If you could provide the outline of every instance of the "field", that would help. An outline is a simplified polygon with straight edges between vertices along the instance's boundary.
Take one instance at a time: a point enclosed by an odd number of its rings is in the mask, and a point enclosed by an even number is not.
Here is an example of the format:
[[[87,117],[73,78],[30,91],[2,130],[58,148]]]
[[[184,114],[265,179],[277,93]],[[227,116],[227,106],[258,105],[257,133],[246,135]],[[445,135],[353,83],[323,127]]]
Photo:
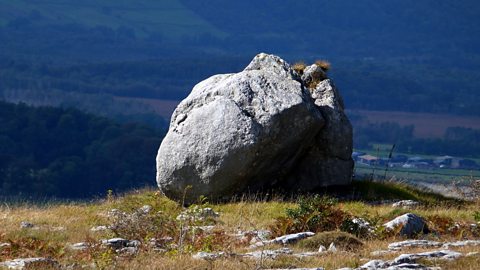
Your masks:
[[[258,196],[225,203],[207,203],[203,201],[186,208],[166,198],[154,190],[141,190],[122,195],[108,193],[105,199],[84,203],[55,203],[37,206],[26,203],[3,203],[0,207],[0,262],[16,258],[35,257],[49,257],[72,269],[257,269],[309,267],[324,267],[329,270],[344,267],[357,267],[372,259],[390,260],[403,253],[433,250],[428,248],[413,248],[381,255],[372,255],[371,251],[386,250],[389,243],[406,239],[380,230],[375,232],[375,236],[356,233],[361,245],[350,250],[348,243],[336,242],[340,250],[299,257],[284,254],[275,259],[262,258],[258,259],[246,258],[239,255],[253,250],[248,247],[251,238],[247,236],[238,238],[238,233],[264,229],[272,231],[273,235],[281,235],[290,224],[285,222],[290,217],[286,209],[296,209],[308,206],[315,201],[293,199],[285,200],[280,197],[268,200]],[[452,241],[466,239],[479,239],[480,233],[466,228],[475,222],[475,210],[479,210],[476,203],[450,200],[434,194],[423,193],[397,184],[376,184],[367,182],[355,184],[354,191],[364,199],[337,201],[323,198],[319,202],[323,209],[324,218],[333,221],[310,225],[327,227],[309,227],[322,231],[333,231],[333,235],[341,234],[340,228],[330,226],[352,217],[363,217],[376,227],[397,216],[410,211],[425,218],[433,233],[418,238],[440,241]],[[430,266],[440,266],[444,269],[475,269],[480,263],[480,256],[471,256],[448,262],[433,260],[420,262]],[[101,244],[101,240],[113,237],[139,240],[142,244],[132,253],[125,253]],[[421,202],[422,206],[412,210],[399,209],[387,204],[368,204],[371,199],[377,202],[381,199],[412,199]],[[174,218],[180,213],[196,213],[205,207],[210,207],[219,214],[219,218],[184,221]],[[196,259],[192,256],[200,252],[225,252],[226,256],[216,259]],[[480,246],[450,248],[463,253],[480,251]],[[169,244],[163,243],[161,248],[152,246],[152,239],[171,239],[165,237],[172,237]],[[183,229],[206,225],[213,226],[211,231],[188,229],[182,234]],[[287,245],[294,253],[309,250],[300,245]],[[142,215],[136,214],[143,205],[151,205],[151,210]],[[70,244],[84,242],[87,247],[75,251]],[[94,232],[90,228],[104,224],[112,228]],[[281,245],[271,244],[259,249],[280,249]],[[22,221],[32,223],[31,227],[19,227]],[[120,218],[112,218],[113,213],[123,213]],[[453,230],[447,229],[455,224],[460,228]]]
[[[448,127],[463,127],[467,128],[480,129],[480,117],[462,116],[443,114],[423,113],[407,112],[385,111],[352,110],[346,112],[349,113],[356,114],[366,118],[366,120],[373,123],[380,122],[392,122],[400,124],[402,126],[411,125],[415,125],[414,134],[415,136],[421,138],[441,138]]]

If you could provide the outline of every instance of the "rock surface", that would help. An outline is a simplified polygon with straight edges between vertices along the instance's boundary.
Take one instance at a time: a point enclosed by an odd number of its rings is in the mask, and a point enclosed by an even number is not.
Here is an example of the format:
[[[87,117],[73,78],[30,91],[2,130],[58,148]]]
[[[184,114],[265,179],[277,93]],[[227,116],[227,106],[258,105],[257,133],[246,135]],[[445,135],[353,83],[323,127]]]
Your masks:
[[[1,263],[0,262],[0,267],[4,267],[8,269],[60,269],[60,266],[57,261],[51,259],[49,258],[38,257],[34,258],[19,258]]]
[[[387,230],[395,230],[399,228],[399,235],[404,236],[411,237],[421,233],[427,233],[428,231],[427,225],[424,220],[424,219],[412,213],[408,213],[401,216],[399,216],[383,225]]]
[[[216,199],[226,198],[237,193],[246,191],[255,192],[271,188],[283,188],[290,191],[309,191],[323,186],[348,184],[351,180],[353,162],[351,158],[352,144],[352,130],[351,125],[344,113],[343,102],[337,90],[331,81],[315,73],[315,67],[307,67],[309,74],[305,79],[324,79],[309,90],[304,80],[283,60],[277,56],[262,53],[256,56],[244,70],[235,74],[215,75],[197,84],[188,97],[179,104],[172,116],[169,130],[159,149],[157,157],[157,182],[161,190],[169,197],[181,201],[185,197],[185,202],[192,202],[201,195]]]

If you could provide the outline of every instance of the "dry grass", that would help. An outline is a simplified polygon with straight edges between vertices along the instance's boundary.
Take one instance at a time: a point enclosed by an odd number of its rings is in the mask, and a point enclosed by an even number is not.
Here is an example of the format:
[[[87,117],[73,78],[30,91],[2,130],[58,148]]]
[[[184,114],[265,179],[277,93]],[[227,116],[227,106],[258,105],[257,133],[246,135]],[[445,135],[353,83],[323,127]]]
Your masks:
[[[316,59],[315,64],[318,66],[325,72],[327,72],[331,67],[331,63],[325,60],[317,60]]]
[[[304,70],[305,70],[306,66],[306,64],[302,61],[294,63],[292,67],[294,71],[298,73],[300,75],[302,75]]]
[[[297,207],[296,203],[291,201],[275,200],[267,201],[255,199],[249,199],[223,204],[212,204],[208,206],[220,213],[214,240],[202,235],[188,251],[161,253],[144,245],[136,256],[119,256],[109,249],[98,247],[83,251],[73,251],[67,248],[68,244],[79,242],[97,243],[102,239],[114,237],[113,232],[91,232],[89,228],[99,225],[107,225],[109,221],[105,212],[114,208],[130,213],[147,204],[152,206],[154,212],[160,212],[174,219],[183,209],[178,204],[160,195],[153,190],[140,190],[121,196],[88,203],[71,203],[46,205],[41,207],[29,205],[10,206],[6,205],[0,206],[0,243],[8,242],[13,245],[8,248],[0,248],[0,261],[22,257],[43,256],[52,257],[64,265],[76,263],[90,269],[93,263],[100,269],[238,269],[321,267],[332,269],[344,267],[357,267],[365,263],[367,259],[375,259],[369,254],[373,251],[387,248],[388,243],[404,239],[398,237],[379,239],[360,239],[365,244],[353,252],[328,253],[308,258],[298,258],[290,256],[281,257],[275,260],[266,260],[258,261],[231,255],[237,253],[247,252],[248,243],[235,242],[229,235],[238,231],[266,229],[274,225],[279,217],[285,216],[285,209]],[[388,205],[370,205],[366,202],[354,201],[343,201],[336,206],[349,215],[366,218],[373,223],[381,224],[398,215],[408,212],[413,212],[437,224],[438,228],[451,221],[465,226],[475,222],[474,214],[478,209],[478,204],[442,204],[436,205],[430,204],[411,210],[395,209]],[[231,256],[213,261],[197,260],[192,258],[191,253],[207,249],[228,251]],[[480,256],[474,256],[442,264],[445,269],[475,269],[480,263]],[[479,238],[480,236],[458,232],[451,233],[444,228],[441,241]],[[20,224],[23,220],[35,224],[37,228],[21,229]],[[456,249],[464,253],[480,251],[480,246]],[[376,257],[380,259],[393,259],[398,253]],[[306,250],[295,245],[292,249],[299,251]],[[439,240],[437,235],[430,235],[425,237]],[[423,251],[421,249],[412,249],[407,252]]]

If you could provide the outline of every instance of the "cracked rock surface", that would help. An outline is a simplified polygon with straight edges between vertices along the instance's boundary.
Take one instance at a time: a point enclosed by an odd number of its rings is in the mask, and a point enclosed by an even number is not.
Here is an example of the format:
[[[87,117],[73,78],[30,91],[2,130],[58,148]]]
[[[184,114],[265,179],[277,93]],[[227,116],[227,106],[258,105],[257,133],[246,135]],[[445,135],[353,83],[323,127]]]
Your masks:
[[[353,162],[351,158],[352,144],[352,127],[344,112],[343,101],[332,81],[323,76],[315,76],[315,67],[305,68],[311,73],[308,80],[315,79],[322,80],[312,89],[308,89],[300,74],[296,73],[287,62],[277,56],[262,53],[257,55],[245,69],[239,73],[215,75],[197,84],[186,99],[179,104],[172,116],[168,132],[159,149],[157,157],[157,183],[164,194],[175,200],[182,200],[185,193],[185,203],[194,202],[201,194],[213,199],[222,199],[244,191],[254,192],[272,188],[279,188],[291,191],[310,191],[323,186],[348,184],[351,180]],[[193,187],[185,192],[188,186]]]

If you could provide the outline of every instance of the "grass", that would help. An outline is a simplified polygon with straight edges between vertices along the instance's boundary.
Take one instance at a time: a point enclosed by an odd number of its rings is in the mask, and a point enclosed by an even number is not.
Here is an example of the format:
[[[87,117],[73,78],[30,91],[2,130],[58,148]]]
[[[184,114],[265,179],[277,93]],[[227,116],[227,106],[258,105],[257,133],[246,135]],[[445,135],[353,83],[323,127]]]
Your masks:
[[[402,239],[397,237],[360,238],[362,244],[345,252],[329,253],[307,258],[298,258],[290,256],[281,257],[275,260],[256,260],[232,256],[213,261],[197,260],[190,255],[199,251],[225,251],[229,254],[248,252],[249,243],[236,239],[232,235],[240,231],[267,229],[275,225],[279,218],[287,218],[288,209],[296,209],[302,203],[296,198],[285,200],[280,198],[265,200],[257,197],[240,199],[229,203],[204,205],[212,208],[221,215],[216,222],[213,235],[202,233],[195,234],[188,230],[183,236],[179,232],[179,225],[175,217],[185,209],[178,204],[159,194],[156,190],[144,189],[121,195],[112,195],[100,200],[89,202],[58,202],[37,206],[29,204],[5,205],[0,206],[0,243],[11,243],[11,247],[0,249],[0,261],[23,257],[44,256],[53,258],[63,265],[76,263],[90,269],[92,265],[96,265],[97,269],[254,269],[265,268],[324,267],[329,270],[344,267],[357,267],[365,263],[364,258],[372,259],[370,252],[386,248],[388,243]],[[480,237],[479,235],[465,233],[465,228],[475,222],[475,214],[480,204],[449,199],[438,195],[415,190],[405,186],[388,183],[382,184],[364,181],[355,183],[342,194],[338,193],[340,200],[331,206],[345,214],[345,217],[362,217],[374,225],[380,225],[398,215],[408,212],[412,212],[423,217],[442,233],[429,235],[426,238],[448,240],[471,239]],[[138,228],[144,228],[140,240],[144,243],[136,255],[116,255],[114,251],[97,245],[84,251],[74,251],[68,248],[69,244],[80,242],[96,244],[102,239],[120,236],[111,231],[91,232],[90,227],[111,224],[111,219],[105,215],[110,209],[118,209],[132,214],[143,205],[152,205],[151,213],[158,214],[170,222],[177,222],[175,226],[169,227],[175,244],[181,237],[185,237],[182,250],[169,247],[171,251],[163,252],[155,251],[146,244],[149,237],[169,229],[161,227],[157,228],[151,226],[152,219],[144,219]],[[328,246],[330,239],[351,239],[343,236],[348,235],[337,231],[319,233],[316,237],[304,242],[316,242],[311,246],[301,244],[290,247],[296,251],[313,250],[318,241]],[[377,201],[383,199],[416,199],[424,204],[414,210],[395,209],[388,204],[372,205],[371,200]],[[479,263],[478,257],[471,257],[448,263],[448,269],[474,269],[474,265]],[[21,221],[29,221],[37,226],[32,229],[20,229]],[[449,231],[447,227],[457,222],[462,230]],[[459,248],[463,252],[479,251],[480,247]],[[396,255],[384,255],[383,259],[390,259]],[[189,224],[185,223],[183,227],[187,229]],[[171,223],[163,223],[167,228]],[[266,248],[278,248],[278,245]]]

